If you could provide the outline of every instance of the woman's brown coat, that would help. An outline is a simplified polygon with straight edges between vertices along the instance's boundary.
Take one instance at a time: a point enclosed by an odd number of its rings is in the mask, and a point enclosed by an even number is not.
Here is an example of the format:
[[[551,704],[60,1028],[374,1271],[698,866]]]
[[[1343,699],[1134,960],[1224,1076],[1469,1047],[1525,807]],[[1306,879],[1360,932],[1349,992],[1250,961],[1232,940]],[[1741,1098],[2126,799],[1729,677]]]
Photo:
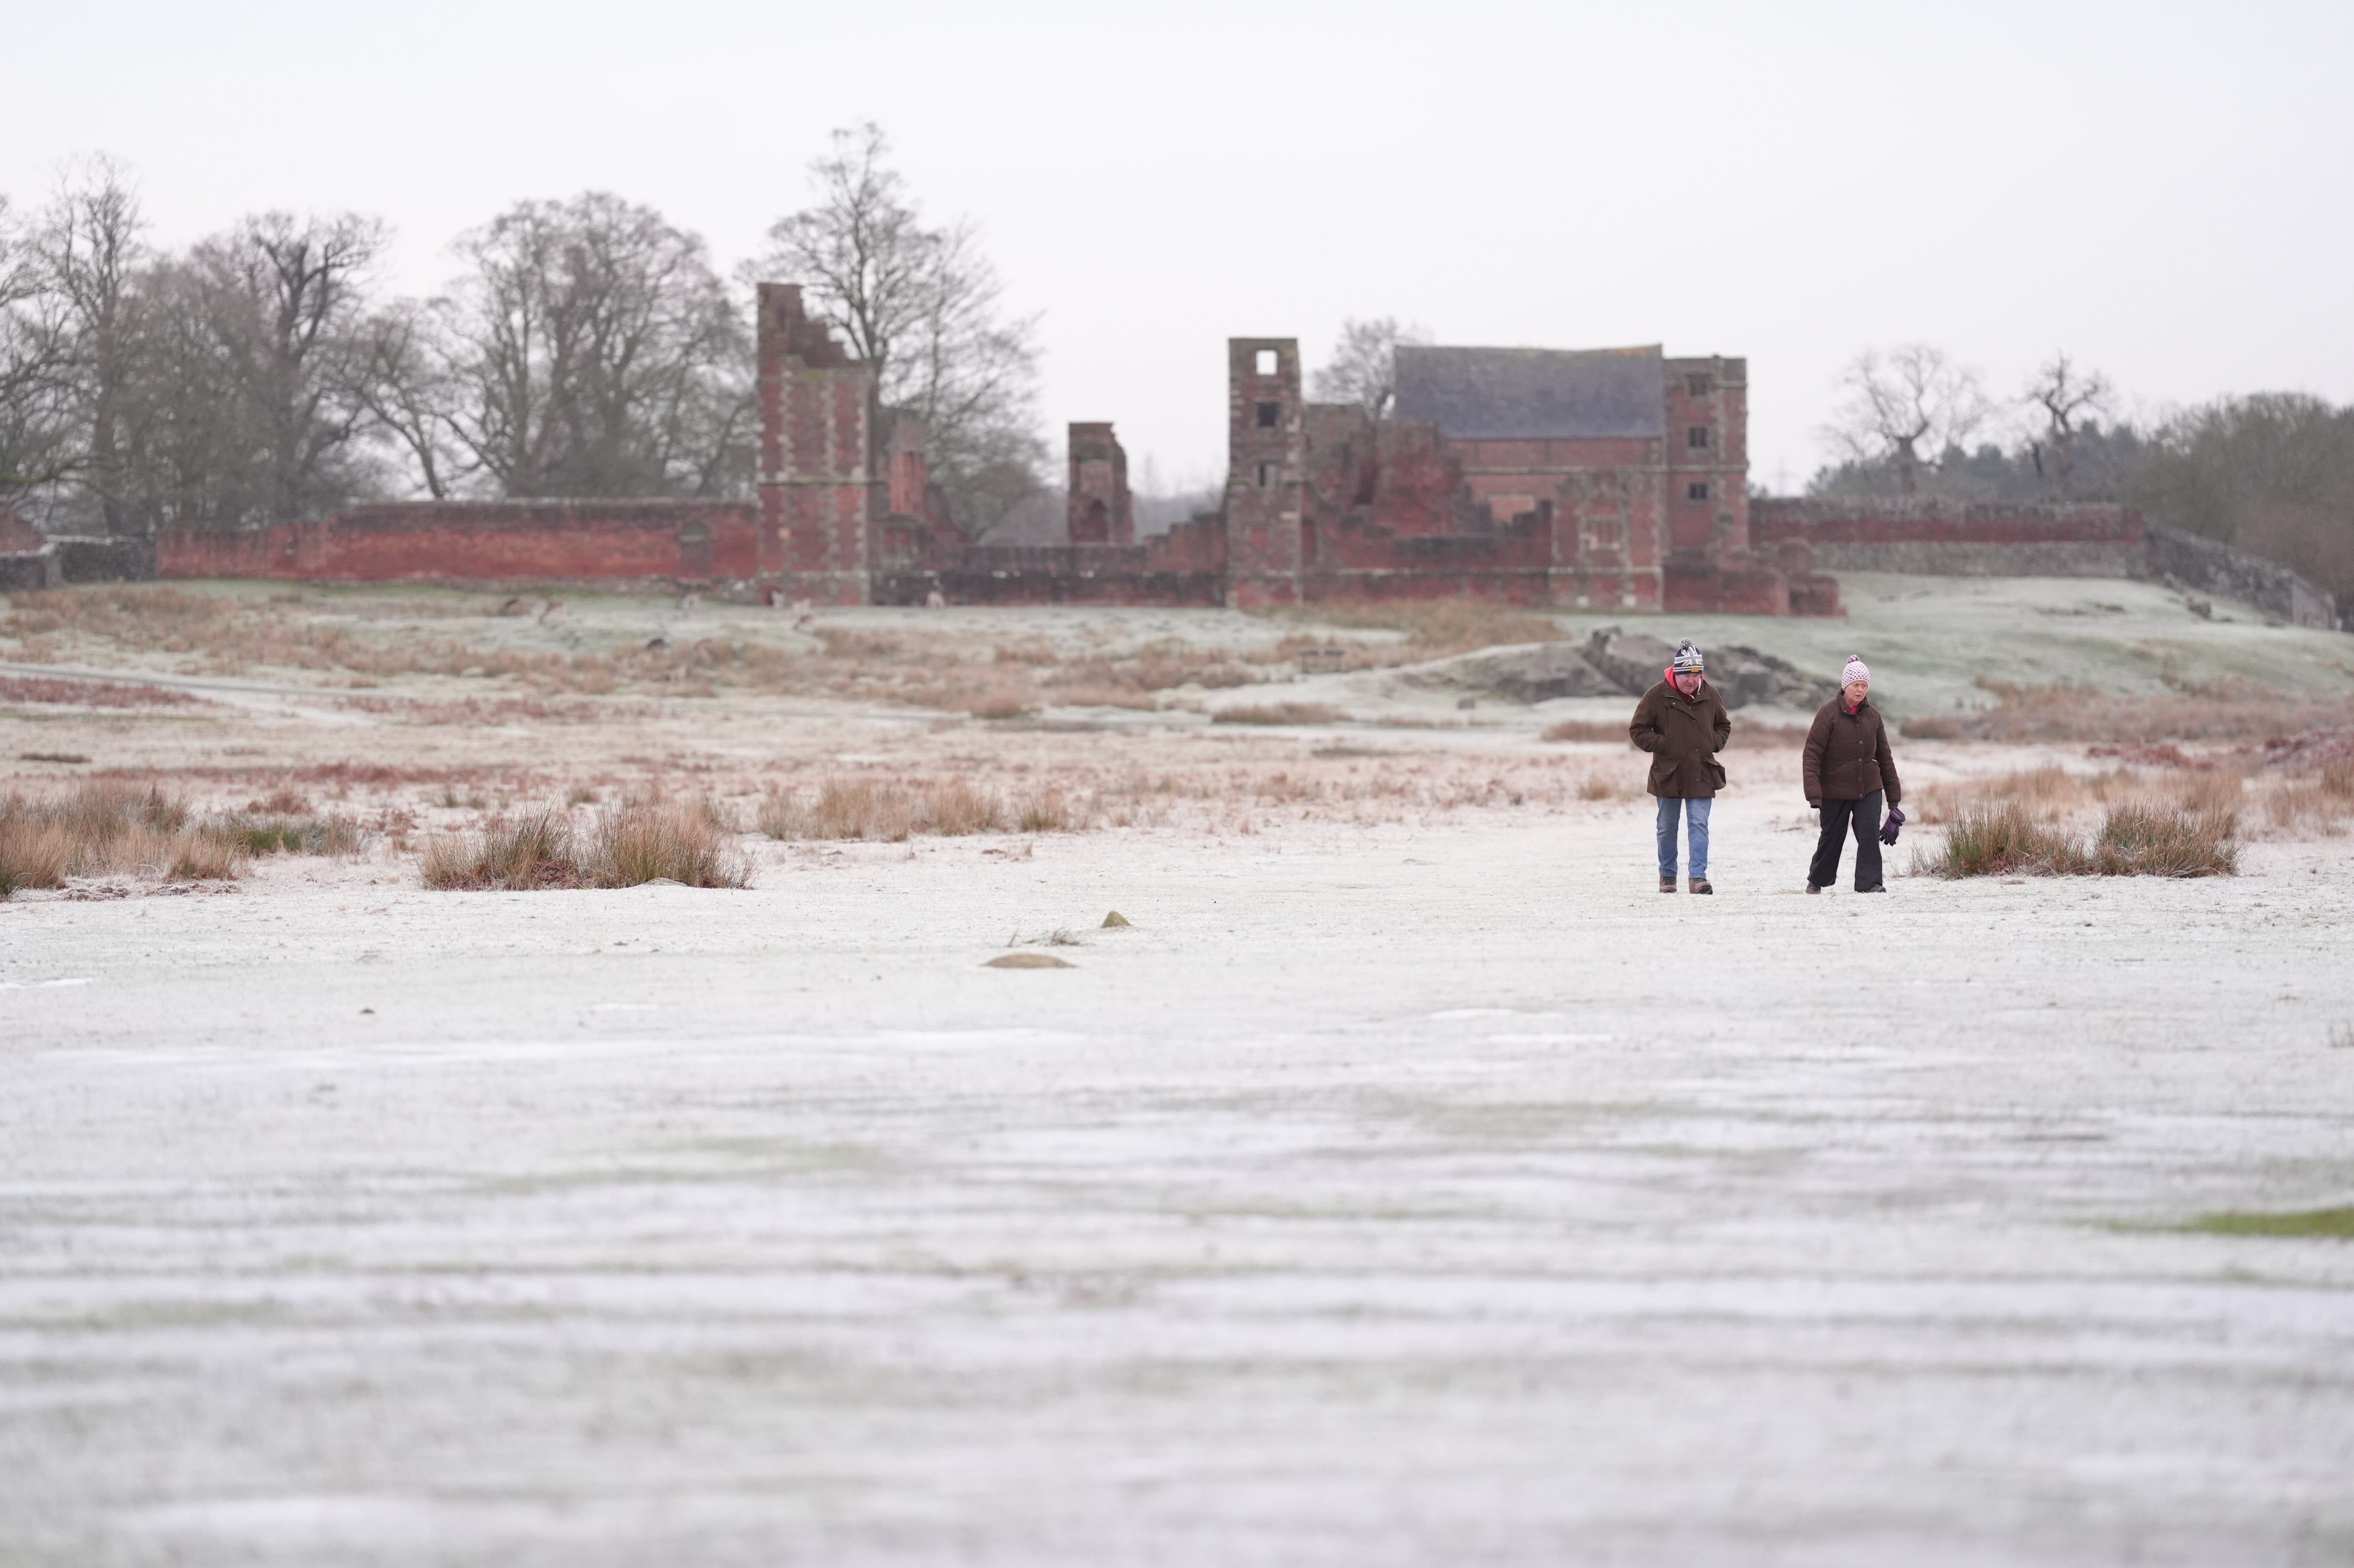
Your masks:
[[[1638,702],[1628,730],[1634,747],[1653,756],[1647,788],[1652,796],[1675,799],[1711,799],[1725,782],[1724,770],[1713,758],[1729,739],[1731,722],[1716,689],[1703,681],[1694,696],[1688,699],[1664,680],[1650,686]]]
[[[1900,803],[1902,789],[1882,717],[1868,698],[1851,713],[1842,694],[1821,706],[1814,719],[1803,750],[1804,793],[1809,805],[1819,807],[1824,800],[1855,800],[1884,789],[1887,807],[1894,807]]]

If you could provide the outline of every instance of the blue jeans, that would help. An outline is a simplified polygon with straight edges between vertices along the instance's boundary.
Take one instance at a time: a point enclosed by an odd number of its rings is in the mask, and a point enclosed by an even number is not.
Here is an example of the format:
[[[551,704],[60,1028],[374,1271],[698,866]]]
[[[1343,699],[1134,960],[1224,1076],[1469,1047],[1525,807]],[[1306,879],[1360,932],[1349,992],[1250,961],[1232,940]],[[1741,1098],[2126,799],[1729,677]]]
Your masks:
[[[1677,874],[1677,832],[1680,810],[1689,826],[1690,874],[1694,879],[1706,880],[1709,845],[1708,827],[1712,800],[1701,798],[1688,800],[1664,797],[1657,798],[1657,842],[1659,875],[1671,879]]]

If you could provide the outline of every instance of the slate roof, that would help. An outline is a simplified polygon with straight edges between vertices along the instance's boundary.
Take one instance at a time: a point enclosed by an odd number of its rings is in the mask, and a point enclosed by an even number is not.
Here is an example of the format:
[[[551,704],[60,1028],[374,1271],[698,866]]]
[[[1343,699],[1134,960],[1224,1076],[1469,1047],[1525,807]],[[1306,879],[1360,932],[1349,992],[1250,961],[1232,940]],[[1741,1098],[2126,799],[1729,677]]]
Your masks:
[[[1662,436],[1666,395],[1660,346],[1576,351],[1537,349],[1400,345],[1396,350],[1395,418],[1435,420],[1447,437],[1462,439],[1553,439]]]

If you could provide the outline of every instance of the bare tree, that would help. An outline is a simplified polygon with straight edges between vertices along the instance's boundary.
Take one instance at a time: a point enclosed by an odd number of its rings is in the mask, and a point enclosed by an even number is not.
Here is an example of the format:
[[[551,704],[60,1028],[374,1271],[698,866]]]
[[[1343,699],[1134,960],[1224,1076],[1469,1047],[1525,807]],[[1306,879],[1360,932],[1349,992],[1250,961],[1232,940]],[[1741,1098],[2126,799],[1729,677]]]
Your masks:
[[[440,351],[440,326],[430,307],[415,301],[399,299],[369,318],[358,334],[360,353],[355,370],[353,391],[372,418],[376,434],[390,441],[414,468],[418,483],[431,499],[444,499],[471,469],[451,433],[458,389]]]
[[[56,297],[73,377],[74,431],[71,467],[93,518],[110,535],[131,529],[122,421],[136,370],[138,323],[137,273],[148,256],[141,237],[145,224],[126,170],[101,155],[70,169],[39,225],[33,242],[48,288]]]
[[[367,336],[369,273],[387,238],[382,223],[355,214],[301,219],[281,212],[249,217],[226,233],[203,240],[168,270],[175,286],[175,324],[194,326],[206,364],[196,374],[220,384],[223,448],[203,464],[225,487],[208,506],[175,505],[175,512],[203,511],[214,524],[313,515],[340,504],[364,486],[365,437],[371,424],[370,402],[360,381],[371,365]]]
[[[1843,397],[1825,434],[1857,462],[1884,462],[1894,468],[1903,493],[1916,494],[1922,467],[1938,462],[1948,450],[1961,447],[1984,422],[1991,410],[1977,374],[1952,362],[1941,350],[1917,344],[1899,346],[1884,357],[1871,349],[1861,353],[1839,379]]]
[[[704,241],[668,224],[656,211],[593,191],[565,201],[520,203],[457,243],[473,270],[436,309],[446,398],[435,419],[476,466],[514,496],[708,493],[746,462],[731,463],[714,443],[742,445],[751,395],[749,356],[743,320],[710,268]]]
[[[970,223],[928,228],[887,157],[888,141],[878,125],[870,123],[834,132],[831,151],[809,165],[815,202],[770,228],[771,249],[749,270],[803,284],[813,311],[843,335],[852,353],[875,366],[883,404],[917,415],[926,424],[928,464],[961,528],[979,535],[1039,489],[1046,449],[1036,429],[1036,317],[1010,318],[1004,313],[1003,287]]]
[[[1320,401],[1359,404],[1373,419],[1386,418],[1394,403],[1395,391],[1395,350],[1401,344],[1418,344],[1429,342],[1429,330],[1418,324],[1402,323],[1394,316],[1369,320],[1345,319],[1331,362],[1313,375],[1310,392]]]
[[[63,312],[37,253],[5,196],[0,196],[0,502],[12,501],[59,479],[70,470],[70,362]]]
[[[2042,439],[2029,442],[2029,452],[2039,478],[2065,496],[2071,492],[2075,464],[2076,444],[2086,417],[2109,413],[2115,396],[2113,385],[2100,372],[2079,372],[2064,352],[2058,352],[2038,369],[2021,400],[2043,410],[2045,426]],[[2051,472],[2046,470],[2047,453],[2051,460]]]

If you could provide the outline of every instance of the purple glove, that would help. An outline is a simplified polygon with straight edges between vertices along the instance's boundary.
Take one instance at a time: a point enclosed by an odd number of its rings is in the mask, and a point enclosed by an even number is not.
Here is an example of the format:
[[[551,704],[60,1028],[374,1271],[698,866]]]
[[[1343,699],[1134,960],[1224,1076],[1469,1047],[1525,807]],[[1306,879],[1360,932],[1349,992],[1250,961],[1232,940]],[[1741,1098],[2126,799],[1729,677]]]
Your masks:
[[[1901,828],[1907,820],[1901,809],[1892,808],[1883,821],[1880,834],[1883,845],[1893,846],[1897,842]]]

